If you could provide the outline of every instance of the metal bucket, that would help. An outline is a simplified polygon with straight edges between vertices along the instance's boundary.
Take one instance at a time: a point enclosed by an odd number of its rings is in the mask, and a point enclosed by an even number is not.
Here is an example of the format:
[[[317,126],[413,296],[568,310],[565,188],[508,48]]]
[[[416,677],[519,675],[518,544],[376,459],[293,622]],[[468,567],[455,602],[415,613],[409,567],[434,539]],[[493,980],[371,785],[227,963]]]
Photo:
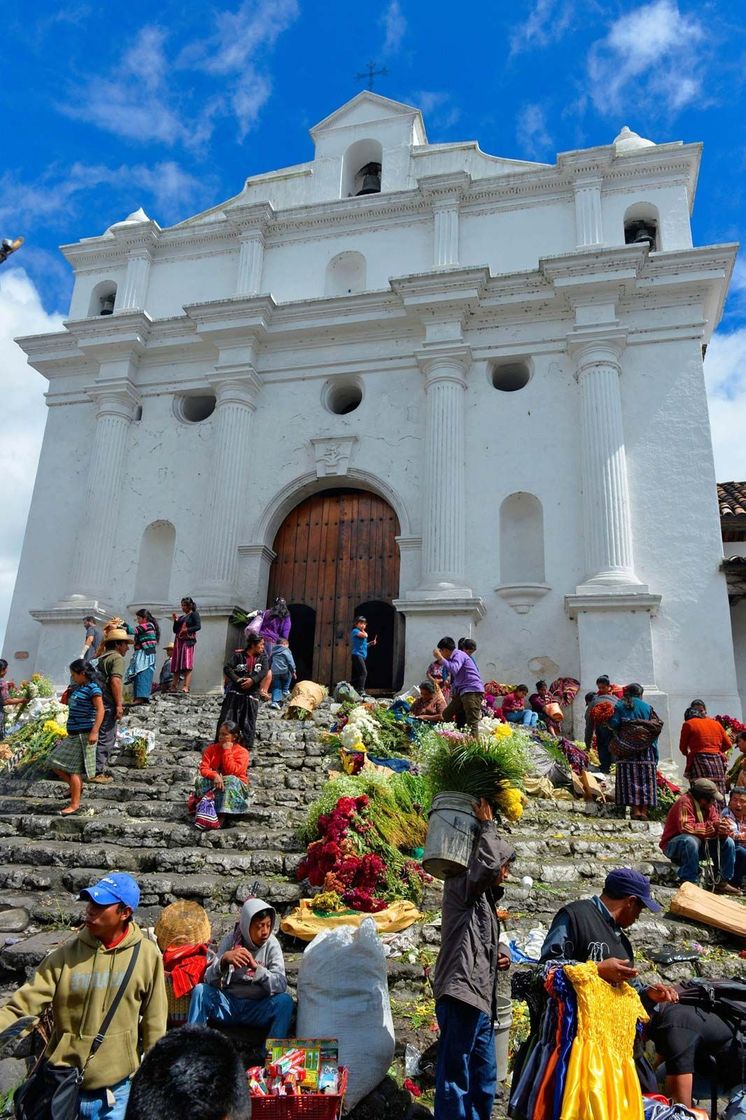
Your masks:
[[[512,1003],[511,998],[496,996],[496,1019],[494,1023],[494,1032],[497,1075],[497,1081],[501,1082],[507,1080],[509,1065],[509,1039],[512,1022]]]
[[[468,865],[479,828],[478,822],[473,812],[473,799],[469,796],[454,792],[444,792],[434,797],[429,817],[428,833],[422,863],[424,870],[437,879],[447,879],[463,872]]]

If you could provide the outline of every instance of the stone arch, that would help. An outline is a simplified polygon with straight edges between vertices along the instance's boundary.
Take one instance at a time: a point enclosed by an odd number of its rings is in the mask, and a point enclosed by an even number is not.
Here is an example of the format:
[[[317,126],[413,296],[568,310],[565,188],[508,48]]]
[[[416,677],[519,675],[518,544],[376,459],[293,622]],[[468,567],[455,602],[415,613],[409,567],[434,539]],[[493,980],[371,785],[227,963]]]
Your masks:
[[[250,538],[255,544],[271,548],[275,535],[288,513],[303,500],[313,494],[331,487],[353,486],[380,496],[392,506],[398,518],[401,536],[408,536],[412,533],[409,513],[401,495],[380,478],[362,470],[350,468],[344,476],[325,476],[320,478],[314,473],[308,473],[298,477],[290,483],[279,488],[270,499],[259,521],[255,523]]]
[[[652,252],[662,249],[661,240],[660,217],[657,207],[651,203],[642,201],[630,205],[625,212],[623,222],[624,238],[625,244],[631,244],[641,231],[647,231],[654,239],[654,244],[650,247]]]
[[[543,512],[542,504],[535,495],[524,492],[515,492],[505,498],[500,507],[500,581],[502,585],[543,584],[545,579]]]
[[[379,165],[383,176],[383,151],[381,143],[373,139],[361,139],[350,145],[345,153],[342,164],[341,189],[340,194],[342,199],[357,195],[361,185],[361,170],[371,163]]]
[[[174,525],[169,520],[156,520],[147,526],[142,535],[135,586],[135,600],[139,605],[166,604],[170,602],[170,586],[175,548],[176,534]]]
[[[365,291],[367,276],[367,264],[365,256],[357,251],[345,251],[334,256],[327,264],[325,282],[325,296],[341,296]]]
[[[94,286],[91,293],[88,313],[88,317],[112,314],[115,306],[117,291],[117,283],[111,280],[103,280]]]

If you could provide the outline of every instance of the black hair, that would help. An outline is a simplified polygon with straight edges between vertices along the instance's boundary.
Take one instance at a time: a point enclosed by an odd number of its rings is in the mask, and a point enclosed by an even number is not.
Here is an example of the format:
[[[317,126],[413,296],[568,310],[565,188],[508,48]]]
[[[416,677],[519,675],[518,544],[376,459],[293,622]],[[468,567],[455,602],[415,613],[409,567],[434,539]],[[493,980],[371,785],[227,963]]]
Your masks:
[[[262,641],[264,640],[261,635],[250,631],[246,636],[245,640],[244,651],[248,651],[258,645]]]
[[[596,694],[594,691],[590,691],[585,694],[584,701],[587,706],[594,698]]]
[[[444,636],[437,644],[437,649],[444,649],[451,652],[456,649],[456,644],[451,636]]]
[[[237,723],[231,720],[222,720],[219,725],[218,731],[223,727],[225,727],[235,740],[240,743],[242,740],[242,733]]]
[[[541,690],[542,688],[547,689],[547,682],[543,680],[538,680],[535,685],[537,692]]]
[[[477,644],[474,640],[467,637],[462,637],[458,642],[458,649],[464,652],[469,653],[477,650]]]
[[[518,684],[515,689],[515,692],[521,691],[525,691],[527,694],[529,690],[527,685],[523,684]]]
[[[269,908],[265,908],[253,914],[250,921],[250,925],[256,921],[268,918],[272,921],[274,917],[273,909]]]
[[[6,659],[2,658],[0,658],[0,672],[6,671],[8,667],[8,663]]]
[[[280,619],[284,619],[288,617],[290,613],[286,601],[283,597],[276,597],[271,608],[265,613],[265,621],[273,618]]]
[[[88,615],[83,618],[83,623],[95,623],[95,619],[93,615]]]
[[[82,673],[91,681],[95,679],[97,675],[95,667],[81,658],[76,658],[69,666],[70,673]]]
[[[601,685],[610,686],[611,682],[609,676],[605,674],[603,674],[596,678],[596,685]]]
[[[197,608],[195,603],[193,599],[188,596],[183,596],[180,602],[187,605],[190,612],[195,612]]]
[[[125,639],[107,639],[104,643],[104,650],[109,651],[115,649],[117,645],[118,645],[125,641]]]
[[[623,900],[631,896],[631,892],[617,889],[608,889],[605,884],[602,890],[603,895],[611,899],[619,901]],[[639,897],[638,895],[633,897]]]
[[[140,618],[144,618],[153,625],[156,635],[156,640],[160,643],[161,635],[160,627],[156,619],[150,611],[144,608],[140,608],[136,613],[136,617]]]
[[[623,690],[624,696],[627,698],[641,698],[643,694],[643,687],[638,683],[633,682],[626,685]]]
[[[243,1120],[251,1115],[246,1075],[239,1054],[223,1033],[205,1026],[194,1024],[173,1029],[161,1038],[145,1055],[132,1080],[125,1120],[184,1120]]]

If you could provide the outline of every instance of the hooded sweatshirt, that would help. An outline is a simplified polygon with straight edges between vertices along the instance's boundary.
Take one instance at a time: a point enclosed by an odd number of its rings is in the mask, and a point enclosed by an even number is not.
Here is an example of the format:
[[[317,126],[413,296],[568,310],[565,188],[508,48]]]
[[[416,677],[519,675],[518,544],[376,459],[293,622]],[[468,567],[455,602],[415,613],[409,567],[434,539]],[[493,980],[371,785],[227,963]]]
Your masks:
[[[436,999],[449,996],[474,1007],[488,1015],[495,1015],[495,990],[500,939],[500,927],[495,906],[504,893],[495,883],[501,868],[515,856],[515,850],[501,838],[493,821],[483,821],[467,868],[464,872],[446,880],[444,884],[441,930],[441,947],[433,975],[433,991]]]
[[[85,929],[50,953],[39,965],[32,979],[21,987],[0,1011],[0,1031],[24,1016],[39,1017],[46,1007],[53,1006],[55,1023],[46,1057],[53,1064],[82,1068],[98,1031],[123,979],[135,944],[142,942],[135,969],[102,1044],[86,1070],[83,1089],[92,1090],[110,1087],[135,1073],[139,1066],[141,1057],[166,1031],[167,1003],[161,955],[156,945],[145,938],[137,925],[131,921],[124,939],[109,950]]]
[[[287,985],[283,953],[279,943],[274,935],[277,919],[275,909],[263,900],[254,898],[246,901],[242,908],[239,921],[231,932],[225,935],[220,943],[217,953],[206,970],[204,980],[215,987],[221,987],[227,994],[240,998],[261,1000],[286,991]],[[253,916],[264,910],[270,911],[273,932],[261,948],[257,947],[250,938],[249,930]],[[220,964],[224,953],[241,945],[251,952],[257,963],[257,969],[228,967],[222,970]]]

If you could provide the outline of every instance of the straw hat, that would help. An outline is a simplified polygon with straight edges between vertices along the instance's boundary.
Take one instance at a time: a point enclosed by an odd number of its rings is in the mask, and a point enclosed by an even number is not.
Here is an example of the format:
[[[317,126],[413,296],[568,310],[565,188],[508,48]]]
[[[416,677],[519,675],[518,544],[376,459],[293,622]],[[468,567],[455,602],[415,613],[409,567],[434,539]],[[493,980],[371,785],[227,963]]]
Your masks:
[[[170,642],[165,645],[164,649],[167,651],[172,651],[175,647],[173,642]]]
[[[105,639],[106,642],[133,642],[134,640],[132,636],[126,630],[118,628],[114,628],[106,632]]]
[[[180,900],[166,907],[162,912],[155,927],[155,936],[161,951],[184,945],[202,944],[211,941],[211,925],[207,914],[202,906],[192,901]]]

